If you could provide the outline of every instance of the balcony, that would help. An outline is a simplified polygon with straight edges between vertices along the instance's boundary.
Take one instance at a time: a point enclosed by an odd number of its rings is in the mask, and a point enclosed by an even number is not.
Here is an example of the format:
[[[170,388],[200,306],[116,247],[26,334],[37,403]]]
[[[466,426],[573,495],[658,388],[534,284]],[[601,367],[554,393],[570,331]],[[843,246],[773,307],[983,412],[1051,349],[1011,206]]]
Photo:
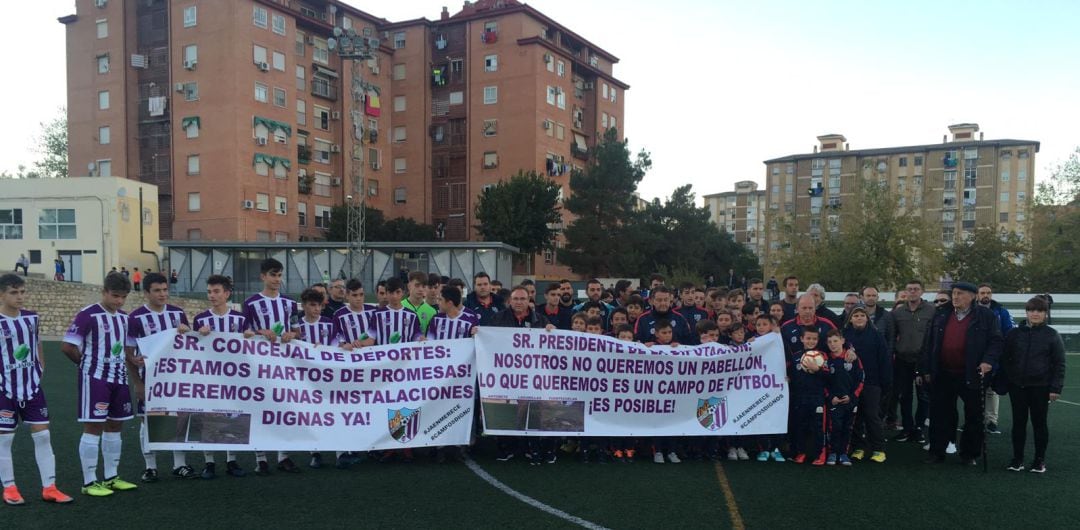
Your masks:
[[[581,147],[575,142],[571,142],[570,147],[571,153],[573,157],[586,161],[590,159],[589,153],[587,147]]]
[[[305,174],[298,179],[298,193],[305,195],[310,195],[312,191],[312,183],[313,179]]]
[[[297,152],[298,163],[302,164],[306,164],[310,163],[312,153],[311,148],[305,145],[298,145]]]
[[[313,95],[326,99],[336,101],[337,99],[337,86],[330,80],[325,78],[313,77],[311,83],[311,91]]]

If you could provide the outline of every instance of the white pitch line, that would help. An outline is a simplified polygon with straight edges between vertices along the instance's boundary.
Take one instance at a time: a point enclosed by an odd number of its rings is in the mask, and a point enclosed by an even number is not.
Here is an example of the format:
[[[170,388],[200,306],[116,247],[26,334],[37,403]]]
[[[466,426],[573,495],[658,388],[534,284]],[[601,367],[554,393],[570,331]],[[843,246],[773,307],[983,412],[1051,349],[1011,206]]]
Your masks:
[[[497,479],[487,472],[477,463],[469,457],[465,457],[464,461],[467,467],[476,475],[497,489],[514,498],[537,509],[545,512],[582,527],[592,530],[608,530],[607,528],[588,521],[548,505],[538,500],[517,491]]]
[[[1078,403],[1061,399],[1060,398],[1056,401],[1059,402],[1076,406],[1080,406],[1080,403]]]

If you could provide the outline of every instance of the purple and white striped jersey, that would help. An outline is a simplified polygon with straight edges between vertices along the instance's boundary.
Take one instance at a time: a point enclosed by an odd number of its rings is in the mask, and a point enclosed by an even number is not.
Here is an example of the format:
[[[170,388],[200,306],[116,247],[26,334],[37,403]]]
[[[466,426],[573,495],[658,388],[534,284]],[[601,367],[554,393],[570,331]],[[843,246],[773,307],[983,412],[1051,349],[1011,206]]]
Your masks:
[[[449,317],[446,313],[440,312],[432,319],[428,326],[427,335],[428,339],[433,340],[468,338],[472,336],[471,332],[473,327],[478,325],[479,319],[473,312],[467,313],[461,311],[456,318]]]
[[[329,318],[320,316],[316,322],[308,322],[306,318],[302,317],[299,322],[299,339],[316,345],[335,346],[341,344],[341,339],[340,334],[334,321]]]
[[[211,331],[218,332],[242,333],[248,328],[245,316],[241,312],[230,309],[223,315],[215,314],[211,308],[196,315],[193,321],[192,329],[197,331],[207,326]]]
[[[378,345],[407,342],[414,342],[425,336],[420,332],[419,318],[415,313],[405,308],[397,309],[386,307],[375,310],[372,315],[372,322],[375,333],[371,334]]]
[[[29,401],[37,392],[40,385],[42,373],[39,357],[39,319],[36,313],[21,309],[18,317],[11,317],[0,314],[0,369],[0,391],[10,399],[17,401]]]
[[[365,306],[365,310],[358,312],[353,311],[347,306],[343,307],[334,314],[334,320],[340,335],[341,342],[354,342],[358,340],[365,334],[374,337],[372,317],[375,311]]]
[[[256,293],[243,302],[243,312],[249,328],[256,332],[268,329],[273,330],[278,335],[295,327],[299,309],[298,305],[294,300],[282,295],[273,298],[265,296],[261,293]]]
[[[84,375],[111,383],[128,384],[124,350],[128,327],[128,314],[121,310],[112,314],[99,304],[94,304],[81,310],[75,317],[64,337],[63,342],[76,346],[82,354],[80,369]]]
[[[181,324],[188,325],[187,315],[180,307],[166,304],[162,312],[155,312],[146,305],[142,306],[129,313],[129,327],[126,346],[137,347],[137,339],[146,337],[162,331],[174,330]]]

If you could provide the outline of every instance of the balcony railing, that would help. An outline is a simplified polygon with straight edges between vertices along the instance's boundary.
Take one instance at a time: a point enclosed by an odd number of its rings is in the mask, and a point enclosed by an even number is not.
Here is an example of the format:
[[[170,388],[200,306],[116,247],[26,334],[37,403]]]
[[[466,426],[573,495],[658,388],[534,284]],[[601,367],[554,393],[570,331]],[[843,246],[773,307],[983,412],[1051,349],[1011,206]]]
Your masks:
[[[299,145],[297,149],[297,153],[298,163],[303,164],[308,164],[311,159],[311,148],[305,145]]]
[[[327,79],[316,77],[311,80],[311,91],[313,95],[331,100],[337,100],[337,88],[334,83]]]
[[[576,142],[571,142],[570,146],[571,154],[576,158],[583,160],[589,160],[589,153],[587,148],[582,148],[578,146]]]
[[[312,191],[312,178],[305,176],[298,179],[298,193],[306,195],[310,195]]]

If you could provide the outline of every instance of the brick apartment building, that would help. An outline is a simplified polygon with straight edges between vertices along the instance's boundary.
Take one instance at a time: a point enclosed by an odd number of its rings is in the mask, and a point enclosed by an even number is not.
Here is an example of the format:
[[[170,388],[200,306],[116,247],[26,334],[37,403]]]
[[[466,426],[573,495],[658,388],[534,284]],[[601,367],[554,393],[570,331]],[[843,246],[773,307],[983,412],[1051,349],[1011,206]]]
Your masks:
[[[1038,141],[1007,139],[985,140],[976,123],[951,125],[942,143],[871,149],[849,149],[846,137],[838,134],[820,135],[812,153],[793,155],[765,161],[767,214],[764,270],[766,275],[777,274],[778,254],[787,242],[775,226],[777,220],[793,221],[797,232],[813,240],[821,239],[822,233],[842,231],[843,213],[849,212],[862,181],[875,181],[887,185],[897,199],[897,207],[913,211],[940,229],[941,245],[947,248],[973,232],[977,226],[991,226],[1025,235],[1030,201],[1034,191],[1034,160],[1040,146]]]
[[[586,164],[597,139],[607,127],[623,130],[626,85],[612,75],[616,57],[533,8],[513,0],[469,1],[453,16],[444,8],[439,18],[392,22],[333,0],[236,0],[217,2],[190,0],[76,0],[76,13],[59,19],[67,27],[69,174],[120,176],[158,185],[161,239],[231,241],[316,241],[325,238],[331,208],[356,194],[390,218],[404,216],[437,226],[433,240],[463,241],[476,240],[474,206],[483,188],[524,169],[546,173],[568,193],[569,171]],[[343,60],[327,44],[335,26],[378,41],[373,58],[359,61]],[[568,274],[551,253],[536,258],[534,273],[542,278]],[[354,91],[353,68],[358,68],[363,85]],[[354,114],[354,92],[361,98]]]

